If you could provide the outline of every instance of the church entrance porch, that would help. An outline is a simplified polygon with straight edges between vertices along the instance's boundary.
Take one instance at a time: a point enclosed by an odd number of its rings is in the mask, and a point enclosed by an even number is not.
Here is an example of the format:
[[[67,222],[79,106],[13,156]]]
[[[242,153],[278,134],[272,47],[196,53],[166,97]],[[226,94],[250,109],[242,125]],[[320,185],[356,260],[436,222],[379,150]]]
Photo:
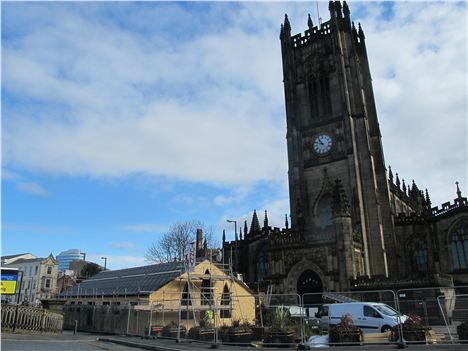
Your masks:
[[[303,305],[312,305],[319,304],[323,303],[322,297],[323,287],[321,279],[317,273],[309,269],[307,269],[300,275],[297,284],[297,292],[303,299]]]
[[[283,293],[292,294],[296,294],[305,299],[303,304],[307,305],[322,304],[322,293],[329,288],[327,282],[326,277],[319,266],[307,258],[303,258],[299,261],[295,263],[289,270],[286,278],[283,283]]]

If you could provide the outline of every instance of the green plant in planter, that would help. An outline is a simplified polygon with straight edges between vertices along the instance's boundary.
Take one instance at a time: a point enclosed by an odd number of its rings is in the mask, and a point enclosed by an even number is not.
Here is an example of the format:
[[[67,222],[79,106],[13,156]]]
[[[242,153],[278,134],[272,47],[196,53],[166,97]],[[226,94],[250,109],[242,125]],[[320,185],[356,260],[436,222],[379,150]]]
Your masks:
[[[188,336],[190,339],[195,340],[210,341],[214,339],[215,330],[213,326],[213,321],[209,318],[205,316],[204,318],[200,319],[199,324],[200,325],[192,327],[189,331]]]
[[[286,345],[294,342],[294,324],[290,318],[290,314],[289,310],[281,306],[277,308],[274,312],[272,316],[271,322],[271,326],[267,332],[264,341],[265,343],[282,344]]]
[[[459,325],[457,327],[457,332],[459,340],[462,343],[468,343],[468,321],[464,321]]]
[[[329,331],[329,342],[332,344],[340,345],[359,344],[362,340],[363,334],[360,328],[354,325],[352,317],[350,314],[346,314],[341,317],[340,324],[330,326]]]
[[[229,329],[228,334],[229,342],[238,343],[250,343],[252,338],[252,331],[249,324],[245,320],[242,324],[239,320],[233,320],[232,325]]]
[[[163,327],[161,331],[162,336],[175,338],[176,336],[177,338],[178,330],[178,325],[173,321],[171,321],[171,323]],[[182,325],[180,327],[180,337],[185,337],[186,333],[186,327]]]
[[[415,314],[408,314],[408,318],[406,320],[401,326],[403,334],[403,338],[408,342],[414,343],[418,343],[425,342],[427,333],[431,329],[422,325],[422,318]],[[400,330],[398,329],[401,327],[397,326],[393,327],[390,336],[390,341],[397,341]]]

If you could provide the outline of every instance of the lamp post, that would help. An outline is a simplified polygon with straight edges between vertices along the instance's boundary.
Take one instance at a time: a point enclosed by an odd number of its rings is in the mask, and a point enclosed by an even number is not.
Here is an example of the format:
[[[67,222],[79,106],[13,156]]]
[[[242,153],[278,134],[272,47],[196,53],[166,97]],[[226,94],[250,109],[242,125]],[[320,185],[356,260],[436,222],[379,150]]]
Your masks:
[[[230,223],[234,223],[235,231],[235,247],[236,251],[235,255],[236,261],[235,267],[237,271],[238,268],[238,250],[237,243],[238,239],[237,232],[237,221],[235,220],[229,220],[228,218],[227,222]],[[232,259],[232,245],[231,247],[231,266],[233,262]]]
[[[104,260],[104,270],[106,270],[107,258],[108,257],[102,257],[100,258]]]
[[[228,218],[227,222],[230,223],[234,223],[235,231],[235,238],[237,241],[237,221],[235,220],[229,220]]]

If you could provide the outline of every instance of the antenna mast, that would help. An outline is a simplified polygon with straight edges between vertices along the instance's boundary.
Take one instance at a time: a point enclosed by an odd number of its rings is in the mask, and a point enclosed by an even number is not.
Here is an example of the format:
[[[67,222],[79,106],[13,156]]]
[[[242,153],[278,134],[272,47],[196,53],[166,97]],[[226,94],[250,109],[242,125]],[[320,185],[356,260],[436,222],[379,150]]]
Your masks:
[[[322,18],[320,17],[319,10],[318,0],[316,0],[317,15],[318,17],[319,28],[321,28],[322,22]]]

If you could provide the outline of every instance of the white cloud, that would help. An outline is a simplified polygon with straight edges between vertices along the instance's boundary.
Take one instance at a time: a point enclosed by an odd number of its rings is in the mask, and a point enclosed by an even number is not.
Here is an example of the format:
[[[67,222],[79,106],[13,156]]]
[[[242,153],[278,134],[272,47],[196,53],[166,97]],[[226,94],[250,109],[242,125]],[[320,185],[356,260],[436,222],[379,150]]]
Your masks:
[[[228,196],[224,195],[216,195],[213,200],[214,204],[220,206],[225,206],[233,204],[238,204],[245,200],[247,196],[252,190],[250,187],[239,187],[235,189],[234,188],[233,194]]]
[[[306,28],[306,12],[314,12],[314,6],[299,3],[277,4],[242,4],[231,14],[223,13],[231,22],[221,30],[201,34],[187,41],[174,42],[167,38],[167,32],[153,32],[143,38],[107,22],[81,16],[63,5],[53,25],[37,27],[3,48],[3,83],[8,92],[58,106],[54,114],[32,109],[5,109],[4,118],[4,162],[33,170],[57,174],[117,177],[137,174],[235,186],[252,185],[259,181],[280,182],[287,171],[283,88],[278,30],[284,12],[289,12],[294,33]],[[404,179],[415,179],[419,187],[429,187],[434,204],[444,201],[454,193],[453,181],[459,180],[463,189],[467,187],[466,166],[466,4],[447,2],[425,3],[398,3],[393,4],[393,18],[382,18],[383,3],[351,4],[351,12],[356,11],[365,31],[386,160]],[[236,203],[236,196],[219,195],[214,201],[217,206]],[[322,17],[327,20],[326,4],[320,3]],[[178,15],[194,18],[184,10],[177,7]],[[140,19],[151,22],[154,13]],[[211,16],[199,21],[215,21],[216,16]],[[224,4],[219,4],[215,11],[222,11]]]
[[[466,26],[466,5],[443,2],[435,3],[394,3],[394,17],[384,25],[373,12],[361,20],[365,25],[366,40],[383,138],[383,142],[386,159],[407,183],[414,179],[420,187],[429,189],[434,205],[453,198],[455,194],[454,181],[459,180],[467,189],[467,124],[466,113],[467,109],[466,68],[467,49]]]
[[[14,172],[12,172],[6,169],[2,169],[1,174],[2,179],[7,180],[16,180],[21,179],[21,176],[18,174]]]
[[[45,189],[40,185],[34,182],[23,182],[21,181],[16,183],[16,187],[19,191],[30,194],[43,197],[47,197],[49,194],[47,190]]]

